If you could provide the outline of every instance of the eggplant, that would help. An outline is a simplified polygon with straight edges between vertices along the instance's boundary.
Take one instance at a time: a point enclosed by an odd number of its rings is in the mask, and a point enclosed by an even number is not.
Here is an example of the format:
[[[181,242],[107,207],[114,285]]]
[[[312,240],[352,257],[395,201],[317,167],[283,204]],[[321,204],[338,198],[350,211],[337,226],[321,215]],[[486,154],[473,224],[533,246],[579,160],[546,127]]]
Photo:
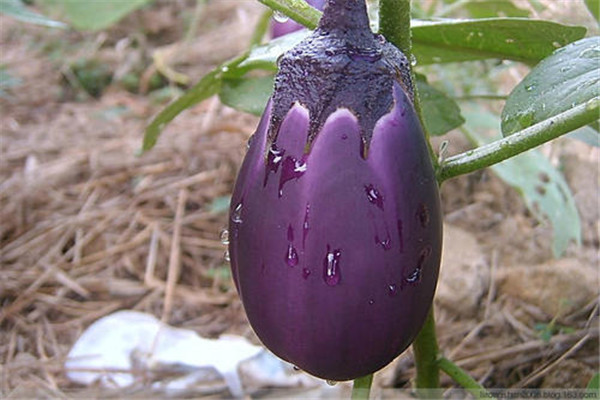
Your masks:
[[[350,380],[375,372],[389,363],[409,346],[419,332],[431,307],[438,277],[442,239],[442,219],[438,187],[427,144],[415,108],[409,62],[404,54],[370,29],[364,0],[328,0],[317,30],[279,59],[273,94],[267,105],[239,172],[232,197],[229,225],[229,251],[233,278],[249,321],[260,340],[276,355],[315,376],[332,381]]]

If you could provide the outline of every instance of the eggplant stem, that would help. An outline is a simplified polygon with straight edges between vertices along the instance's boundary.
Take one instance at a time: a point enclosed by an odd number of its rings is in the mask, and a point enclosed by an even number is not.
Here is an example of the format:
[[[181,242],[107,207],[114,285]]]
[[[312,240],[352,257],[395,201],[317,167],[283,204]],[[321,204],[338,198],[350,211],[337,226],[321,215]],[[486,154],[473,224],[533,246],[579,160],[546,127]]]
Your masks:
[[[373,379],[373,374],[370,374],[363,377],[355,379],[354,382],[351,399],[354,400],[367,400],[369,399],[371,387]]]

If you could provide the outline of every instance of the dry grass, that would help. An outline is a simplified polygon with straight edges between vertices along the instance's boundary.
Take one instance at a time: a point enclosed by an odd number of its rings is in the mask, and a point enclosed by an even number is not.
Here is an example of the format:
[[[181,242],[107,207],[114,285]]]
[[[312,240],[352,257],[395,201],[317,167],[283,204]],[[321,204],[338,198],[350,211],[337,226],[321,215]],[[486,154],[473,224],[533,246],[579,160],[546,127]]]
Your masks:
[[[213,98],[191,109],[169,126],[154,150],[136,157],[146,120],[160,108],[146,96],[132,94],[114,87],[97,100],[62,101],[61,62],[50,61],[44,51],[33,45],[36,41],[97,42],[98,36],[58,33],[21,25],[0,16],[0,38],[3,48],[2,63],[23,79],[23,85],[2,103],[0,157],[0,374],[0,395],[11,397],[63,398],[76,397],[144,397],[153,395],[144,387],[116,394],[76,386],[66,379],[63,363],[71,345],[90,323],[121,308],[148,312],[171,324],[193,329],[210,338],[225,332],[253,337],[230,279],[223,272],[227,270],[219,235],[228,219],[220,203],[229,194],[249,136],[258,120],[230,110]],[[549,322],[553,317],[534,306],[497,292],[493,272],[490,285],[479,312],[470,318],[458,318],[450,311],[439,308],[440,342],[447,355],[491,387],[539,387],[558,370],[572,368],[571,378],[579,384],[598,367],[598,299],[567,315],[559,316],[558,323],[570,327],[573,332],[553,335],[546,343],[532,327],[535,322]],[[504,268],[519,256],[538,262],[550,259],[547,245],[539,247],[531,236],[546,232],[528,215],[516,194],[488,175],[462,178],[444,188],[448,213],[479,238],[484,249],[495,256],[486,259],[491,270]],[[202,17],[199,35],[173,63],[190,76],[200,76],[209,66],[238,52],[258,13],[255,4],[243,1],[211,2]],[[378,384],[408,386],[413,372],[411,356],[408,351]],[[597,234],[591,233],[584,249],[570,253],[584,264],[597,263]],[[97,54],[115,60],[113,41],[128,28],[127,20],[108,34]],[[490,213],[500,213],[514,225],[492,223]],[[507,245],[516,242],[529,246],[516,256]],[[219,40],[219,33],[231,32],[233,39]],[[152,13],[166,13],[161,8],[142,15],[152,21]],[[173,47],[164,46],[164,54],[173,54]]]

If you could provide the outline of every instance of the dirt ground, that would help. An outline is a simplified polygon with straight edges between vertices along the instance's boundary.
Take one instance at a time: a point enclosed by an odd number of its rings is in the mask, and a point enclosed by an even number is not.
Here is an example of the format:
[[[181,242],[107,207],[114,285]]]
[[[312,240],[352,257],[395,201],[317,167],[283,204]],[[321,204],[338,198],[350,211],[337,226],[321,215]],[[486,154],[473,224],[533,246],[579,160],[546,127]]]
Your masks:
[[[258,342],[249,326],[229,275],[219,234],[227,224],[226,204],[248,140],[258,119],[228,108],[212,98],[186,111],[168,126],[154,149],[138,157],[144,126],[169,100],[169,85],[152,91],[157,80],[152,55],[159,53],[171,68],[195,81],[216,64],[243,51],[262,8],[257,2],[234,0],[209,2],[201,11],[194,37],[186,41],[184,23],[193,11],[194,1],[162,1],[130,16],[108,31],[95,34],[56,30],[26,25],[0,15],[0,65],[19,82],[0,98],[0,395],[4,397],[104,397],[102,389],[81,387],[67,380],[63,364],[68,351],[85,328],[96,319],[125,308],[151,313],[173,325],[191,329],[208,338],[231,332]],[[487,170],[445,182],[442,191],[446,227],[442,275],[436,300],[439,342],[444,353],[489,388],[582,388],[599,369],[598,322],[598,276],[600,232],[598,149],[563,138],[542,149],[561,168],[575,196],[583,227],[583,246],[572,245],[560,261],[553,258],[550,246],[552,228],[532,218],[519,195]],[[113,82],[91,97],[78,83],[76,66],[82,60],[93,60],[114,73]],[[415,369],[410,349],[376,377],[375,386],[409,388]],[[466,142],[456,133],[447,136],[453,153],[466,148]],[[142,389],[130,392],[132,397],[151,396]],[[138,79],[133,90],[127,83],[132,76]],[[444,388],[454,384],[443,375]]]

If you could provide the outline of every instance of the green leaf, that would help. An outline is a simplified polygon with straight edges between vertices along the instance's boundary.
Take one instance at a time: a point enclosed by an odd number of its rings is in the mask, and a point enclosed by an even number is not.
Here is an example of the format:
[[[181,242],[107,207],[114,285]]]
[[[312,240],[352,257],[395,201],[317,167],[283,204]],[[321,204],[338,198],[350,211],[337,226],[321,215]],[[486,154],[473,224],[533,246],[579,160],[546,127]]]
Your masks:
[[[45,3],[48,8],[56,11],[64,16],[74,28],[79,30],[96,31],[104,29],[109,27],[131,12],[152,1],[153,0],[95,0],[91,1],[73,0],[46,0]]]
[[[209,212],[213,214],[217,214],[222,213],[228,211],[230,204],[231,196],[221,196],[214,199],[213,200],[208,206]]]
[[[32,11],[27,8],[21,0],[0,0],[0,13],[7,15],[23,22],[56,28],[66,28],[66,24],[49,18],[45,16]]]
[[[600,22],[600,0],[585,0],[585,3],[591,15],[595,18],[597,22]]]
[[[588,384],[586,389],[589,391],[593,391],[595,390],[596,392],[600,391],[600,373],[596,373],[590,380]]]
[[[507,99],[502,115],[502,133],[506,136],[563,112],[578,105],[583,104],[596,97],[600,96],[600,74],[597,69],[600,64],[600,37],[592,37],[583,39],[557,50],[553,54],[542,61],[516,86]]]
[[[600,147],[600,133],[593,128],[589,126],[585,126],[573,132],[568,134],[567,137],[573,138],[581,141],[591,146]]]
[[[543,154],[535,150],[531,150],[491,167],[496,174],[520,193],[532,214],[541,222],[549,222],[553,229],[553,238],[552,249],[556,258],[561,257],[571,241],[581,244],[581,221],[570,189],[561,173],[557,170]],[[499,121],[497,117],[483,109],[463,111],[467,121],[465,125],[472,140],[479,146],[490,142],[499,139],[498,135],[492,139],[476,133],[490,128],[497,132],[499,131]]]
[[[215,69],[203,77],[199,82],[180,97],[163,109],[151,122],[146,129],[143,141],[142,151],[146,151],[152,148],[156,143],[160,134],[166,125],[184,110],[218,93],[220,89],[222,81],[222,73],[223,66],[220,66]]]
[[[422,80],[417,79],[417,87],[426,131],[431,135],[436,136],[442,135],[463,124],[465,121],[460,112],[460,109],[454,100],[446,96],[446,94],[434,88]]]
[[[443,63],[494,58],[515,60],[530,63],[535,63],[549,55],[557,48],[584,37],[586,31],[585,27],[568,26],[548,21],[513,18],[492,18],[473,20],[446,20],[433,22],[427,21],[413,21],[414,25],[412,29],[413,52],[420,64]]]
[[[519,8],[513,4],[513,2],[509,0],[473,0],[464,5],[465,8],[473,18],[487,18],[500,16],[501,17],[529,17],[529,11],[524,9]]]
[[[220,94],[222,101],[231,106],[253,113],[260,114],[264,109],[267,83],[266,79],[249,83],[243,83],[247,78],[240,79],[249,71],[255,69],[262,69],[272,71],[276,71],[276,59],[283,53],[291,48],[306,36],[308,32],[300,31],[280,37],[264,45],[253,47],[248,53],[219,66],[205,76],[193,87],[182,96],[169,105],[158,114],[146,128],[142,151],[147,151],[155,145],[161,132],[165,126],[184,110],[215,94]],[[253,93],[242,93],[240,86],[244,85],[254,86],[261,89],[255,104],[251,104]]]
[[[306,37],[310,32],[306,30],[302,30],[279,37],[273,40],[264,45],[252,48],[247,58],[239,64],[238,69],[243,73],[249,70],[258,68],[267,70],[276,71],[276,61],[283,53],[289,50]]]
[[[220,98],[223,103],[233,108],[259,116],[263,113],[267,102],[273,91],[274,78],[273,74],[268,76],[255,77],[225,78],[223,82],[220,94]]]

